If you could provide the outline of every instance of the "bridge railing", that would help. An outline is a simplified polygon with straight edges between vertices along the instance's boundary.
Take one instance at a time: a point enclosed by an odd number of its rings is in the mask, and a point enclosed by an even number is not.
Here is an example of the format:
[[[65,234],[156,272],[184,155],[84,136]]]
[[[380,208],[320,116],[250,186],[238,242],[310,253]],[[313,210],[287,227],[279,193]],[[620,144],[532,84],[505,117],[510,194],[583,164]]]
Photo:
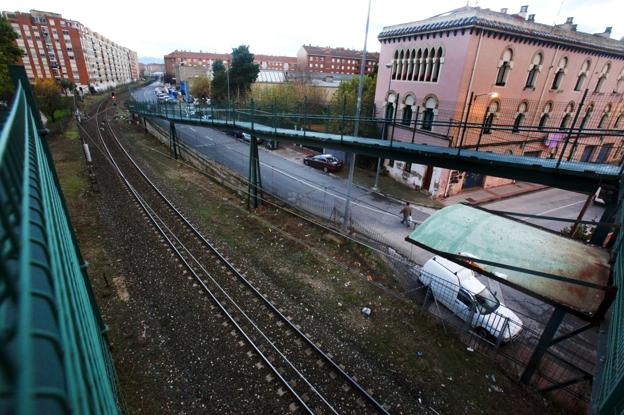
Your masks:
[[[619,234],[612,249],[613,284],[617,289],[616,297],[612,305],[611,312],[608,323],[608,330],[604,343],[604,356],[601,355],[602,367],[596,379],[592,399],[593,412],[601,415],[620,414],[624,411],[624,233],[622,229],[624,225],[624,184],[621,183],[616,216],[616,221],[620,226]]]
[[[114,370],[106,339],[103,334],[104,329],[70,222],[47,143],[39,134],[32,109],[27,101],[24,87],[20,83],[0,136],[0,404],[1,412],[21,415],[32,414],[119,414]]]
[[[540,165],[559,168],[563,162],[564,168],[584,171],[589,164],[592,171],[610,173],[614,170],[614,166],[624,167],[624,130],[615,126],[624,125],[624,119],[616,119],[605,128],[601,123],[591,128],[588,119],[570,118],[565,127],[552,125],[543,115],[537,125],[520,118],[513,119],[509,114],[498,113],[497,117],[478,119],[479,115],[466,116],[454,113],[450,109],[431,115],[416,114],[412,118],[398,121],[395,113],[391,118],[361,117],[358,137],[352,137],[355,119],[352,115],[331,113],[330,111],[285,113],[265,108],[256,108],[253,103],[243,107],[233,107],[214,105],[195,105],[183,103],[167,103],[155,100],[151,101],[131,101],[128,105],[133,112],[214,125],[238,126],[250,129],[260,134],[286,134],[286,130],[310,136],[332,139],[349,137],[354,140],[361,138],[383,139],[389,142],[423,144],[447,148],[455,147],[457,156],[470,155],[477,151],[484,157],[504,156],[505,160],[532,165],[537,158]],[[474,113],[480,112],[480,108],[473,108]],[[553,108],[551,117],[556,115]]]

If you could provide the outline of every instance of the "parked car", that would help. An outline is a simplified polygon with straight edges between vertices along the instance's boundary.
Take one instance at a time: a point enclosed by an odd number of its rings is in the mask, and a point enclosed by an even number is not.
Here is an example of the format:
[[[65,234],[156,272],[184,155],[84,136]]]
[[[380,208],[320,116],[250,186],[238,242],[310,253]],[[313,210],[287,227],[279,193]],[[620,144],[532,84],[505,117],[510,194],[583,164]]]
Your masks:
[[[252,135],[248,133],[244,132],[242,134],[241,140],[248,143],[251,142]],[[263,141],[260,137],[254,136],[256,139],[257,144],[262,144],[263,142]]]
[[[463,320],[470,323],[477,333],[488,340],[495,341],[500,338],[501,342],[509,342],[519,335],[523,327],[523,322],[515,313],[501,303],[494,293],[479,281],[472,270],[438,256],[434,256],[425,263],[420,272],[419,279],[422,284],[429,287],[437,302],[442,304]],[[461,253],[462,256],[473,256],[469,254]]]
[[[224,133],[230,136],[241,139],[243,138],[243,132],[239,130],[223,130]]]
[[[336,172],[340,170],[343,166],[343,162],[337,158],[330,154],[319,154],[321,155],[309,156],[304,158],[303,162],[305,165],[320,169],[326,172]]]

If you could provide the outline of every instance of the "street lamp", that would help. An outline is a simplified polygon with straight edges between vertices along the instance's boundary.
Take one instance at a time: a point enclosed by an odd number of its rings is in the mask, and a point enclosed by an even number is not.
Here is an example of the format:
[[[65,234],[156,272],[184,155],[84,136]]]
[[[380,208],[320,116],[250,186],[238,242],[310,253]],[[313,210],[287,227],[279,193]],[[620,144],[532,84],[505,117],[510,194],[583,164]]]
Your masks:
[[[468,105],[466,116],[464,123],[464,127],[459,141],[458,150],[458,154],[462,146],[469,118],[472,105],[478,97],[483,96],[488,96],[491,98],[496,98],[500,95],[496,92],[491,92],[479,94],[474,95],[474,92],[471,92],[470,99]]]
[[[378,157],[375,177],[375,181],[372,190],[378,191],[378,183],[381,167],[382,160],[381,157]],[[382,139],[384,139],[386,133],[387,121],[387,106],[384,115],[384,122],[382,132]],[[391,87],[392,73],[390,70],[386,96],[389,98],[389,94]],[[393,62],[385,64],[385,67],[388,69],[392,68]]]
[[[368,7],[365,31],[364,47],[361,56],[360,71],[356,104],[356,111],[353,136],[356,137],[359,135],[359,127],[361,107],[361,101],[363,89],[367,46],[367,42],[369,27],[371,3],[371,0],[368,0]],[[345,233],[348,229],[348,223],[350,215],[350,210],[352,187],[355,166],[356,152],[350,153],[349,165],[348,182],[347,197],[345,203],[345,210],[342,228]]]

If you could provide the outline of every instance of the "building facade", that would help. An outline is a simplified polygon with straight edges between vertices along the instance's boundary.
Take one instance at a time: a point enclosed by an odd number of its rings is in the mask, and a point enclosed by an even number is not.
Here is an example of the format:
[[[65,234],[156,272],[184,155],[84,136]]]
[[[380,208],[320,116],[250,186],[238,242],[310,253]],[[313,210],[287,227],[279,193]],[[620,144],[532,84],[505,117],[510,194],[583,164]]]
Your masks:
[[[304,72],[347,74],[359,74],[362,55],[362,51],[342,48],[320,47],[308,45],[304,45],[298,50],[297,59],[298,70]],[[366,56],[365,73],[368,74],[374,72],[379,61],[379,53],[375,52],[367,52]]]
[[[381,43],[380,64],[375,100],[378,115],[393,119],[393,139],[474,148],[487,144],[493,151],[524,156],[553,157],[565,150],[572,160],[608,163],[621,156],[618,140],[613,139],[613,146],[581,144],[573,154],[561,145],[560,137],[539,130],[557,127],[564,131],[569,128],[580,106],[577,127],[624,129],[624,41],[610,39],[611,27],[603,33],[593,34],[578,32],[572,18],[560,25],[537,24],[525,5],[518,14],[509,15],[505,8],[499,12],[472,7],[465,7],[421,21],[387,27],[378,35]],[[400,162],[386,161],[386,167],[394,177],[414,187],[427,190],[437,197],[452,195],[471,187],[491,187],[511,182],[509,180]],[[481,128],[471,128],[462,133],[456,121],[466,121]],[[537,126],[533,132],[523,132],[523,125]],[[609,140],[609,136],[600,136],[600,143]],[[497,129],[496,125],[507,125],[511,127]]]
[[[165,72],[171,76],[175,76],[176,71],[181,66],[189,66],[199,68],[198,70],[204,71],[210,75],[212,74],[212,65],[218,60],[223,61],[226,67],[230,65],[231,61],[231,55],[227,54],[203,52],[179,51],[177,50],[164,56],[165,68]],[[254,62],[259,65],[261,70],[284,71],[292,71],[296,70],[297,64],[297,57],[265,55],[254,55]]]
[[[24,52],[21,62],[24,66],[28,77],[32,80],[44,78],[69,80],[86,91],[90,85],[98,89],[104,89],[139,79],[138,61],[136,52],[123,47],[86,27],[79,22],[62,18],[60,14],[31,10],[30,13],[12,12],[2,12],[18,35],[17,44]]]

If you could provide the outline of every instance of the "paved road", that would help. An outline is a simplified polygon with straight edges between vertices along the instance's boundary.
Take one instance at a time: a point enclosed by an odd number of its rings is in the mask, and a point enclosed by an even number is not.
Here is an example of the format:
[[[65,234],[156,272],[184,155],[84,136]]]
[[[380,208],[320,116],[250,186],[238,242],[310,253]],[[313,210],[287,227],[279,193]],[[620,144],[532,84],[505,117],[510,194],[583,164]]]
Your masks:
[[[334,212],[343,212],[348,191],[348,186],[346,180],[289,160],[262,147],[260,154],[262,183],[264,188],[270,193],[310,211],[328,217]],[[400,223],[401,204],[362,187],[354,186],[352,190],[352,219],[356,226],[375,236],[420,263],[432,256],[404,241],[410,230]],[[178,124],[176,130],[179,138],[208,157],[226,166],[244,177],[248,176],[249,145],[242,142],[216,129]],[[154,86],[148,86],[133,92],[138,99],[154,99]],[[417,207],[412,216],[415,221],[420,222],[424,220],[434,211],[429,208]],[[168,128],[168,123],[162,120],[157,120],[163,127]]]
[[[572,192],[553,188],[548,188],[543,190],[482,205],[489,209],[513,212],[534,214],[542,216],[550,216],[569,219],[576,219],[587,198],[587,195]],[[518,218],[555,231],[559,231],[570,225],[570,223],[557,221],[529,218],[518,217]],[[602,215],[604,208],[591,204],[584,215],[584,220],[594,220],[598,221]]]
[[[263,186],[267,191],[316,214],[328,214],[335,208],[343,212],[347,191],[346,180],[311,168],[287,159],[263,148],[260,155]],[[353,200],[352,215],[354,221],[388,245],[408,256],[417,263],[423,263],[433,255],[404,241],[410,230],[400,224],[399,212],[402,204],[383,197],[369,190],[354,186],[352,193]],[[208,157],[226,166],[244,177],[248,176],[248,145],[216,129],[178,124],[176,128],[179,138]],[[585,195],[557,189],[546,189],[539,191],[491,203],[484,206],[490,209],[502,210],[575,219],[586,199]],[[484,278],[483,282],[508,306],[520,314],[527,326],[539,330],[547,320],[552,309],[539,301]],[[558,232],[569,223],[536,219],[523,219]],[[138,99],[154,99],[153,85],[133,92]],[[419,208],[413,215],[414,220],[423,222],[434,210],[427,208]],[[584,219],[600,218],[602,208],[591,205]],[[594,342],[595,333],[587,332],[583,336],[588,343]],[[592,355],[591,345],[584,344],[578,347]],[[164,128],[168,128],[168,122],[157,120]]]

